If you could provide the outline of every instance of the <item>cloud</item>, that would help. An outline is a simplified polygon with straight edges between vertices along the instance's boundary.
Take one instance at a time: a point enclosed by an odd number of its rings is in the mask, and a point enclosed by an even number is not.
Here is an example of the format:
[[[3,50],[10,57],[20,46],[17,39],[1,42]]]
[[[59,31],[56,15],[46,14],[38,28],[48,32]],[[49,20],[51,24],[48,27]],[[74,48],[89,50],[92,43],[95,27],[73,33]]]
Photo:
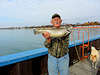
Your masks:
[[[35,25],[38,24],[36,25],[46,24],[50,24],[51,15],[55,13],[59,13],[62,17],[62,19],[66,20],[66,22],[70,22],[71,24],[71,20],[72,18],[74,23],[74,21],[78,21],[82,20],[81,21],[85,19],[86,17],[86,20],[89,16],[96,17],[100,16],[99,11],[100,13],[100,0],[94,0],[96,1],[92,0],[41,0],[43,1],[39,0],[1,0],[0,3],[0,10],[3,10],[1,11],[0,12],[0,16],[9,17],[7,18],[11,20],[10,16],[11,17],[13,17],[13,20],[15,18],[14,22],[12,23],[17,24],[19,23],[19,21],[16,21],[18,19],[23,19],[20,22],[22,22],[22,24],[24,19],[24,25],[25,24]],[[3,20],[7,21],[8,20],[3,19],[2,22]],[[74,17],[76,19],[73,19]],[[98,19],[97,17],[96,19]],[[89,18],[88,20],[90,20]],[[0,24],[1,26],[1,22]],[[80,18],[77,18],[78,17]],[[3,22],[2,23],[3,25]],[[9,26],[9,23],[8,24]]]

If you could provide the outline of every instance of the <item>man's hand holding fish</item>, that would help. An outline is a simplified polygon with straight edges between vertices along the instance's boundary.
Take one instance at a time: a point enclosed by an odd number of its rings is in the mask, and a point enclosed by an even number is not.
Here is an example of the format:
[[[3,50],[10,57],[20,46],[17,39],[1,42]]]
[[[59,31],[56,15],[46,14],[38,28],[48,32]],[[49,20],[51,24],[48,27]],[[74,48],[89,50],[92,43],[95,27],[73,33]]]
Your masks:
[[[51,40],[50,36],[50,33],[49,32],[45,32],[42,34],[47,41],[49,44]]]

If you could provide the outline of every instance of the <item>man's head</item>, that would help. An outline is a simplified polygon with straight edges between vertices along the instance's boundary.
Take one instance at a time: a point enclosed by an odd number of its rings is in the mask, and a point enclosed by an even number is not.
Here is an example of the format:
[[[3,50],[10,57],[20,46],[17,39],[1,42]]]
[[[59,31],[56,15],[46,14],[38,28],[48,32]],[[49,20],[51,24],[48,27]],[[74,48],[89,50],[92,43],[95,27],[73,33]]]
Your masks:
[[[56,27],[59,28],[62,22],[61,18],[59,14],[54,14],[52,17],[51,24],[54,24],[52,25]]]

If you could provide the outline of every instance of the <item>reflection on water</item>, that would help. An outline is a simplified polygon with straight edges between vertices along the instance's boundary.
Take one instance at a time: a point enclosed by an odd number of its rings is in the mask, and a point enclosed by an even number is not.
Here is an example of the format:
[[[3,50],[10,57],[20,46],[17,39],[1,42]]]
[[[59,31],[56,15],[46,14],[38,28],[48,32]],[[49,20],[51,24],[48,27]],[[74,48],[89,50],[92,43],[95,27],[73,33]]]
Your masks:
[[[34,35],[33,30],[31,29],[19,29],[21,30],[16,29],[14,30],[0,30],[0,56],[14,53],[23,51],[28,50],[32,50],[37,48],[41,48],[44,47],[43,43],[45,39],[41,36],[43,35]],[[100,33],[100,28],[96,29],[92,28],[87,30],[80,30],[80,34],[79,32],[80,37],[78,39],[78,32],[76,29],[73,33],[73,35],[70,39],[70,41],[72,37],[74,41],[75,40],[80,40],[81,39],[82,41],[83,37],[83,31],[84,33],[84,38],[85,40],[88,39],[88,35],[87,31],[89,31],[89,35],[90,33],[89,37],[94,37],[96,35],[100,35],[99,31]]]

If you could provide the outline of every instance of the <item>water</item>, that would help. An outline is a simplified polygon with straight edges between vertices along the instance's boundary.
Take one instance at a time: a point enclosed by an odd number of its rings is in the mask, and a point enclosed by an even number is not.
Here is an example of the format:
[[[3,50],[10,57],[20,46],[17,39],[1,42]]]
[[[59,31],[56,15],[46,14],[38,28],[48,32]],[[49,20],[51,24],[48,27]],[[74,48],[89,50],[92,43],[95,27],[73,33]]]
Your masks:
[[[0,30],[0,56],[5,55],[11,54],[14,53],[23,51],[28,50],[32,50],[37,48],[41,48],[44,47],[43,44],[44,38],[40,35],[38,35],[34,36],[33,31],[32,29],[19,29],[21,30],[16,29],[14,30]]]
[[[43,35],[34,35],[33,30],[31,29],[15,29],[9,30],[11,29],[7,30],[8,29],[4,30],[0,30],[0,56],[11,54],[24,51],[28,50],[32,50],[38,48],[40,48],[44,47],[43,43],[45,39],[41,36]],[[73,33],[72,39],[73,37],[72,41],[76,40],[82,40],[83,38],[83,31],[84,33],[84,40],[87,40],[88,39],[88,35],[86,31],[89,31],[89,37],[93,38],[94,37],[96,36],[94,35],[100,35],[99,31],[100,33],[100,28],[96,29],[92,29],[92,28],[88,30],[87,29],[85,30],[81,30],[79,39],[78,38],[77,36],[79,35],[77,34],[78,32],[76,29]],[[71,42],[71,37],[70,40]]]

